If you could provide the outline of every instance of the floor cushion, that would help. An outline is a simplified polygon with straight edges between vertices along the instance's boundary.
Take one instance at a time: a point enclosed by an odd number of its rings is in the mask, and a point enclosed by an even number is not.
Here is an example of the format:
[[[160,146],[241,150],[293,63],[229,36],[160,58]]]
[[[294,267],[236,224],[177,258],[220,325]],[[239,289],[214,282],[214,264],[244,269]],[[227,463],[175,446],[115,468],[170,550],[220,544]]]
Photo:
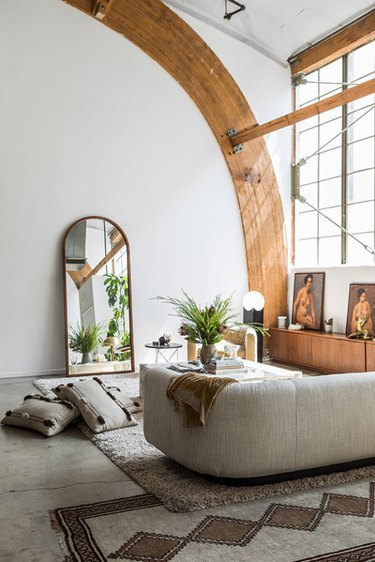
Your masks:
[[[25,397],[23,403],[19,406],[12,410],[7,411],[5,416],[1,423],[5,425],[15,426],[34,430],[39,432],[48,437],[58,434],[70,423],[79,416],[79,411],[73,404],[68,401],[57,398],[50,398],[37,394],[30,394]]]

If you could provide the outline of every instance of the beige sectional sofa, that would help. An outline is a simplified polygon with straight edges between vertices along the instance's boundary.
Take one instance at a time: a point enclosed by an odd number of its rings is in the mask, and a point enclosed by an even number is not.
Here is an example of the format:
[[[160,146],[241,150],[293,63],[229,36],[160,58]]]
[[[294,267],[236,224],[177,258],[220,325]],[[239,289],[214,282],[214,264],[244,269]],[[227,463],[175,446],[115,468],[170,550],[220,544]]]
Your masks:
[[[145,378],[144,431],[146,439],[165,454],[186,467],[200,473],[221,477],[241,478],[262,476],[296,471],[375,457],[375,373],[362,373],[307,377],[294,380],[270,381],[256,383],[242,382],[230,385],[221,392],[215,403],[204,428],[182,429],[180,414],[174,410],[174,404],[165,396],[169,380],[177,374],[164,367],[157,367],[147,371]]]

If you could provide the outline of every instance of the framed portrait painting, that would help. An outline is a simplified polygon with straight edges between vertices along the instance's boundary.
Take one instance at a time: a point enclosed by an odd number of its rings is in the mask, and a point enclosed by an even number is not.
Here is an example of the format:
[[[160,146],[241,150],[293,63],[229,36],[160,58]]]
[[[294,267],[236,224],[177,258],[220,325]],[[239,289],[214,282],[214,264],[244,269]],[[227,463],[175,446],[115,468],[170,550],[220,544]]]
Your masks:
[[[306,273],[295,273],[293,299],[292,322],[293,324],[297,323],[302,325],[307,329],[318,330],[322,330],[325,272],[313,273]]]
[[[375,315],[375,284],[364,283],[360,284],[356,283],[357,284],[350,284],[349,292],[348,307],[346,330],[347,335],[358,333],[358,337],[374,337]]]

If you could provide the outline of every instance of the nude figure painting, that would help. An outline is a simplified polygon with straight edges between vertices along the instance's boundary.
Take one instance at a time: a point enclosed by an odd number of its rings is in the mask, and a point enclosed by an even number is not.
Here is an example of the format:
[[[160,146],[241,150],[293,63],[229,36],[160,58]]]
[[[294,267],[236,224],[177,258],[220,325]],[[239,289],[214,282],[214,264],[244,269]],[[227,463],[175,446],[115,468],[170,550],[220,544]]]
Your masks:
[[[346,333],[350,337],[356,337],[366,339],[372,339],[375,335],[374,331],[375,319],[375,284],[364,283],[360,284],[350,284],[349,294]]]
[[[306,329],[321,330],[322,328],[323,308],[324,286],[325,273],[310,273],[296,273],[295,276],[293,300],[292,323],[297,323],[303,325]]]

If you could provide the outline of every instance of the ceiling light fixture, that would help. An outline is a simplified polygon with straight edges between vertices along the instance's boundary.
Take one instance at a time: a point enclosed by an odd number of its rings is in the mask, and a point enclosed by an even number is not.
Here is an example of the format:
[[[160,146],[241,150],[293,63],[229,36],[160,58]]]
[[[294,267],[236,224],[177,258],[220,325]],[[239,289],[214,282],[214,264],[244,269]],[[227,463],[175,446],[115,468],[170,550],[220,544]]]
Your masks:
[[[242,4],[241,4],[235,0],[225,0],[225,10],[224,19],[230,20],[232,17],[234,15],[240,12],[240,11],[244,11],[246,8],[246,6]],[[227,10],[228,2],[232,3],[233,4],[239,8],[237,9],[232,12],[228,13],[228,8]]]

